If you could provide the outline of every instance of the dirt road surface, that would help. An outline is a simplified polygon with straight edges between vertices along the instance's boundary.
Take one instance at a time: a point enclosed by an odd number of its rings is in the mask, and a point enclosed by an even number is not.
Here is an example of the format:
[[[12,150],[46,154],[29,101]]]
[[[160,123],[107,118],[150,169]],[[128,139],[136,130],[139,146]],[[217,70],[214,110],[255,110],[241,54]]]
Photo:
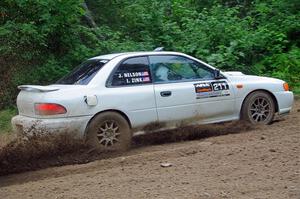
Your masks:
[[[300,199],[300,102],[297,101],[292,112],[289,116],[279,119],[271,125],[237,133],[217,136],[213,135],[206,135],[201,139],[179,142],[171,142],[167,140],[159,144],[145,144],[125,153],[85,164],[57,167],[0,177],[0,199],[31,198],[187,198],[191,199],[212,198],[263,198],[282,199],[291,198]],[[160,163],[171,163],[170,167],[162,167]],[[141,139],[155,139],[152,135]]]

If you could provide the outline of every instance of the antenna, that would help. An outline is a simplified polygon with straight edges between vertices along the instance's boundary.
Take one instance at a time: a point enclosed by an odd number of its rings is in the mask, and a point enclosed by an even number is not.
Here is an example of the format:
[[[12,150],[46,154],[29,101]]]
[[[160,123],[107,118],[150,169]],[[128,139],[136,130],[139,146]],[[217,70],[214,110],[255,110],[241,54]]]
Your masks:
[[[155,52],[159,52],[164,50],[164,47],[158,47],[154,49]]]

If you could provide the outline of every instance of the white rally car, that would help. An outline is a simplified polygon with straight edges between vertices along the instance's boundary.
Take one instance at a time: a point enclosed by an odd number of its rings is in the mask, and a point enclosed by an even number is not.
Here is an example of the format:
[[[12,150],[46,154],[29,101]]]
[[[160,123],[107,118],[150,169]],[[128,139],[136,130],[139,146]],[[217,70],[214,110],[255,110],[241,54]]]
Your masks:
[[[92,58],[83,63],[53,85],[45,86],[25,85],[19,86],[20,92],[17,99],[19,114],[12,119],[13,129],[20,133],[26,134],[32,131],[61,132],[72,132],[83,137],[93,146],[103,149],[122,149],[128,147],[133,133],[152,124],[163,124],[165,129],[183,121],[190,121],[198,123],[212,123],[243,119],[255,124],[268,124],[272,121],[275,114],[284,114],[290,112],[293,102],[293,93],[289,91],[288,84],[282,80],[271,78],[245,75],[240,72],[221,72],[217,69],[195,58],[182,53],[174,52],[152,52],[134,52],[104,55]]]

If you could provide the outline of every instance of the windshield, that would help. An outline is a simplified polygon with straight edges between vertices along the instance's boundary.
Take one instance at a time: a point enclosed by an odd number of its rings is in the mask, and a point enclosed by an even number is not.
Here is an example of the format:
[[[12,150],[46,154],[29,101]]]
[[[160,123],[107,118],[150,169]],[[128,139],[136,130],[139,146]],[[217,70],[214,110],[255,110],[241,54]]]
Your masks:
[[[93,59],[95,60],[88,60],[84,62],[81,64],[68,74],[56,82],[56,84],[68,84],[73,85],[71,84],[82,85],[87,85],[93,78],[97,73],[109,60],[107,60],[101,59],[103,60],[97,59]]]

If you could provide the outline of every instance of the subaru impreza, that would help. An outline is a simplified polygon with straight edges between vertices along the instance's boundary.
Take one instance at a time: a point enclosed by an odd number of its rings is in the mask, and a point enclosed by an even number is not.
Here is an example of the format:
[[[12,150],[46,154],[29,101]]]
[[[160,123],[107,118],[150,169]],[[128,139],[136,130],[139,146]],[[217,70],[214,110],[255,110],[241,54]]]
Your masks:
[[[287,83],[278,79],[266,77],[247,75],[240,72],[223,72],[198,59],[182,53],[161,51],[154,52],[133,52],[103,55],[91,58],[84,62],[67,75],[54,84],[46,86],[30,85],[22,85],[17,88],[21,90],[17,98],[17,105],[19,114],[12,119],[13,128],[20,134],[30,134],[33,130],[39,132],[71,132],[84,138],[88,143],[97,148],[119,150],[128,148],[133,134],[151,124],[164,124],[163,128],[170,128],[183,121],[188,121],[199,124],[215,123],[242,119],[254,124],[271,124],[275,114],[285,114],[290,112],[293,102],[293,95]]]

